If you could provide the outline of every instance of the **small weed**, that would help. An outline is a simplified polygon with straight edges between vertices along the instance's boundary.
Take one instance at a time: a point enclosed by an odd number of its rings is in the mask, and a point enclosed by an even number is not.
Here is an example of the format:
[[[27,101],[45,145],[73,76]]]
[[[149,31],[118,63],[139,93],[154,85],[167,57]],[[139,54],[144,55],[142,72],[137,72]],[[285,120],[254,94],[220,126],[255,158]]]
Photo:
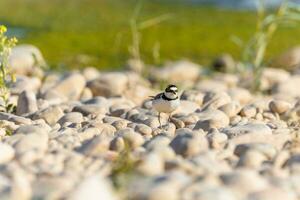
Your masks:
[[[13,133],[13,131],[9,129],[5,129],[6,136],[11,136]]]
[[[235,41],[238,45],[243,47],[242,57],[243,63],[242,62],[244,72],[251,72],[253,79],[251,89],[254,91],[258,91],[260,88],[260,82],[262,74],[263,69],[266,63],[266,53],[267,49],[270,44],[275,33],[282,25],[292,25],[300,21],[300,10],[299,6],[291,3],[287,0],[282,2],[278,9],[272,12],[267,13],[265,8],[264,1],[262,0],[257,10],[257,20],[256,31],[247,43],[245,44],[239,39],[235,38]]]
[[[13,110],[13,106],[8,103],[8,100],[10,93],[8,88],[9,84],[15,81],[15,78],[9,67],[9,58],[11,51],[12,47],[14,47],[18,39],[14,38],[9,38],[6,36],[7,28],[4,26],[0,25],[0,97],[2,102],[2,106],[6,109],[5,110],[9,112],[9,111]]]
[[[141,51],[140,53],[141,45],[141,31],[159,24],[166,20],[170,19],[171,15],[169,14],[163,14],[159,16],[140,22],[138,22],[138,20],[139,14],[142,8],[142,5],[143,1],[139,1],[136,7],[135,8],[133,16],[130,21],[131,39],[132,44],[129,47],[129,51],[131,56],[134,60],[141,61]],[[159,61],[160,57],[159,49],[160,49],[159,43],[155,43],[152,51],[154,63],[156,63]]]
[[[12,127],[11,128],[10,124],[8,124],[4,121],[0,121],[0,127],[1,131],[4,130],[5,132],[5,136],[11,136],[12,135],[14,131]]]
[[[114,163],[113,168],[111,173],[111,177],[113,184],[116,189],[120,190],[124,189],[132,176],[134,171],[136,162],[133,158],[131,152],[131,150],[128,144],[126,143],[125,142],[125,147],[123,151],[121,152],[120,153],[117,159]]]

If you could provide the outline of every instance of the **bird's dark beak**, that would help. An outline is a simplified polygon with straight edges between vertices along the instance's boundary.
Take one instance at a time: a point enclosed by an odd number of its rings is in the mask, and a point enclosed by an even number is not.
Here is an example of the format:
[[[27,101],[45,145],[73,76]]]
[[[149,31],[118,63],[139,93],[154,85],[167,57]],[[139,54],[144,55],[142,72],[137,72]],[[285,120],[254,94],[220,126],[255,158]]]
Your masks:
[[[176,95],[177,92],[176,91],[172,91],[172,93]]]

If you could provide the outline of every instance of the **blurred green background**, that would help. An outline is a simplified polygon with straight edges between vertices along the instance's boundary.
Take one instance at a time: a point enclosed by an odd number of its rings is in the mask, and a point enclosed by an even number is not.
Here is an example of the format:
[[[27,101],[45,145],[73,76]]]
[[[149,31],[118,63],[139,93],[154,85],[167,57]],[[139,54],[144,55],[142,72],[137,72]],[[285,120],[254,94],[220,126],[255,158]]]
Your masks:
[[[0,0],[0,23],[8,26],[11,35],[16,35],[21,43],[31,43],[40,48],[48,63],[55,68],[76,68],[91,65],[103,69],[117,69],[123,67],[131,56],[127,48],[132,44],[130,22],[139,1],[135,0],[8,0]],[[255,12],[247,11],[238,11],[197,5],[180,1],[147,0],[142,2],[140,12],[137,18],[138,23],[166,14],[170,16],[167,20],[141,31],[141,57],[148,64],[161,64],[168,60],[187,58],[200,64],[207,65],[217,56],[223,53],[231,53],[235,58],[239,58],[241,49],[229,39],[233,36],[237,36],[244,40],[250,37],[255,30],[256,16]],[[300,43],[300,27],[281,29],[275,36],[266,55],[270,58],[290,47]],[[153,59],[153,52],[159,53],[159,59]]]

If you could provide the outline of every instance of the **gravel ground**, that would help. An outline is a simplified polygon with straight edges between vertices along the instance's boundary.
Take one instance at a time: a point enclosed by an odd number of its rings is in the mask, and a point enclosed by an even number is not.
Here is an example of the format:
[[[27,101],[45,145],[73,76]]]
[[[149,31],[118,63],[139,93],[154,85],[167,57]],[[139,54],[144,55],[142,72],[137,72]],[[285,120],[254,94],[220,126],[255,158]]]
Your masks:
[[[25,61],[21,59],[13,68],[17,75],[17,80],[11,87],[10,102],[17,105],[15,113],[0,112],[0,199],[26,200],[31,199],[85,199],[176,200],[284,200],[300,199],[300,141],[298,134],[300,111],[300,88],[300,71],[289,72],[279,69],[266,68],[261,79],[261,89],[265,92],[255,95],[249,91],[249,78],[235,75],[216,73],[212,76],[205,76],[201,66],[187,61],[178,61],[160,68],[150,70],[149,77],[145,78],[132,71],[104,72],[88,67],[81,71],[75,71],[62,74],[51,72],[46,73],[34,67],[33,62],[22,65]],[[180,89],[181,106],[173,113],[171,123],[167,124],[168,115],[162,115],[163,127],[159,128],[157,112],[153,110],[151,101],[148,97],[159,92],[154,86],[162,82],[177,84]]]

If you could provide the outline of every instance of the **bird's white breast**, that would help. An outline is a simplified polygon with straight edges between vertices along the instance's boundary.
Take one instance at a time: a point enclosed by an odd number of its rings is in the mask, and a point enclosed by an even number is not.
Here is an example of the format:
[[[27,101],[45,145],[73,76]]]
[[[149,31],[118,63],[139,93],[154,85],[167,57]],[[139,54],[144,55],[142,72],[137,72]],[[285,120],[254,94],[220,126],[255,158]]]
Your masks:
[[[154,109],[158,111],[158,112],[169,113],[173,112],[174,111],[178,108],[180,104],[180,100],[178,99],[169,101],[159,98],[161,99],[157,99],[153,100],[152,104]]]

